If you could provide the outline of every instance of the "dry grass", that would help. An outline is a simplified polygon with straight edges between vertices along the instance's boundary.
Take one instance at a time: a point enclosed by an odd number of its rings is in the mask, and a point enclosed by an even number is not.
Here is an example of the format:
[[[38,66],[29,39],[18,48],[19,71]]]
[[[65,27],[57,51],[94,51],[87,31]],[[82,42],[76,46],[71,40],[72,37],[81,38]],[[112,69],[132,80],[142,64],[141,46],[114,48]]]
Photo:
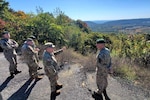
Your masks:
[[[131,63],[132,62],[127,59],[123,58],[112,58],[113,62],[112,60],[113,71],[114,69],[114,75],[117,76],[128,79],[129,80],[135,80],[136,78],[135,66]]]
[[[141,85],[147,89],[150,90],[150,69],[138,67],[136,70],[137,78],[134,82],[136,83],[134,84]]]
[[[113,63],[114,75],[117,76],[122,77],[120,78],[125,78],[134,82],[136,86],[137,85],[140,85],[145,88],[149,90],[150,90],[150,69],[149,69],[142,67],[139,66],[135,64],[128,59],[122,58],[113,58]]]
[[[83,57],[85,56],[83,56],[80,54],[76,52],[72,49],[67,49],[60,54],[56,56],[56,57],[58,61],[59,62],[63,64],[64,63],[70,63],[68,64],[73,63],[80,63],[80,60],[85,58]]]
[[[95,71],[96,55],[95,54],[91,54],[88,56],[84,56],[76,52],[72,49],[68,49],[64,51],[64,52],[57,56],[58,63],[59,62],[61,63],[59,64],[70,63],[68,64],[73,63],[78,63],[82,65],[84,70],[84,71],[88,72]]]
[[[91,54],[87,56],[86,57],[81,63],[83,66],[84,71],[87,72],[94,72],[96,68],[96,55],[95,54]]]

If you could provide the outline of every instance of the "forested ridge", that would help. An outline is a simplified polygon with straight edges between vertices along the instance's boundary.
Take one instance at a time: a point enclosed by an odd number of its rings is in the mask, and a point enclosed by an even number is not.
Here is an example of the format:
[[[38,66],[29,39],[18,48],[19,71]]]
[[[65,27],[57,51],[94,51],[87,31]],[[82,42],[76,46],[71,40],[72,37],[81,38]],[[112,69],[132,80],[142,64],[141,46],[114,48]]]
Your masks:
[[[132,19],[116,20],[112,20],[108,21],[110,20],[106,21],[108,20],[104,21],[106,20],[102,21],[85,21],[91,29],[92,31],[97,32],[111,32],[116,33],[114,32],[130,33],[139,33],[137,34],[141,33],[139,34],[144,33],[149,33],[150,31],[150,18],[140,18],[138,19]]]
[[[143,68],[149,71],[150,65],[150,37],[149,33],[135,34],[123,34],[122,32],[114,33],[110,33],[92,32],[91,30],[85,22],[81,20],[73,20],[62,11],[58,8],[55,9],[54,12],[44,12],[42,8],[36,8],[37,12],[36,14],[32,13],[26,13],[23,11],[16,11],[9,7],[9,3],[4,0],[3,0],[1,1],[0,2],[0,34],[4,31],[9,31],[11,35],[12,38],[18,42],[21,47],[23,43],[29,36],[34,35],[37,39],[37,44],[41,45],[45,43],[46,42],[50,41],[52,42],[59,47],[66,45],[68,48],[72,48],[76,51],[84,55],[84,56],[88,56],[91,53],[95,53],[96,51],[95,43],[96,39],[103,37],[106,41],[107,42],[106,46],[111,50],[111,53],[112,57],[117,59],[114,63],[115,69],[117,66],[119,61],[123,63],[118,65],[123,67],[120,68],[120,67],[116,69],[115,74],[118,75],[123,75],[121,76],[126,77],[129,79],[142,81],[140,77],[144,77],[143,81],[146,81],[146,84],[150,84],[149,83],[150,78],[148,78],[150,75],[142,73],[142,74],[136,72],[140,70],[139,68]],[[137,67],[133,67],[130,63],[135,64],[137,64],[133,66],[138,66],[138,69]],[[124,65],[124,61],[126,61],[125,63]]]

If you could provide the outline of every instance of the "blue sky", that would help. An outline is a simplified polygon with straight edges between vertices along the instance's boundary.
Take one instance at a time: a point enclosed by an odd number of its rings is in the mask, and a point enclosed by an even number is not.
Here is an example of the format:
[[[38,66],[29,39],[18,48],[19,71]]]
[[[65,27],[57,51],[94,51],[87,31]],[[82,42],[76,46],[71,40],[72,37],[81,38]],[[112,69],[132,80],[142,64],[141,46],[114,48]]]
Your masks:
[[[21,10],[27,13],[33,12],[36,13],[36,7],[41,7],[44,11],[45,12],[50,12],[52,13],[56,8],[60,8],[60,10],[64,12],[66,15],[75,20],[80,19],[84,21],[87,20],[113,20],[124,19],[143,18],[150,18],[150,0],[5,0],[9,2],[10,8],[11,8],[17,11],[20,10]]]

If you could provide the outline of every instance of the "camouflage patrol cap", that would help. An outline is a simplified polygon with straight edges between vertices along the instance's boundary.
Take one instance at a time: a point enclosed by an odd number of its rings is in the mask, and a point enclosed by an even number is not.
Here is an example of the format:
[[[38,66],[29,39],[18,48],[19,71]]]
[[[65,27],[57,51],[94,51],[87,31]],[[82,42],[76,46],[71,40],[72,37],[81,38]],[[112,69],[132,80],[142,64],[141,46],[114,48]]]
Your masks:
[[[104,39],[102,38],[98,39],[96,41],[97,44],[103,43],[106,43]]]
[[[44,44],[45,48],[51,47],[49,48],[54,48],[55,46],[52,42],[48,42]]]
[[[9,33],[8,31],[4,31],[3,33],[2,31],[2,35],[6,34],[10,34]]]
[[[31,38],[27,38],[26,42],[27,41],[33,41],[33,39]]]
[[[32,35],[28,38],[35,39],[37,38],[33,35]]]

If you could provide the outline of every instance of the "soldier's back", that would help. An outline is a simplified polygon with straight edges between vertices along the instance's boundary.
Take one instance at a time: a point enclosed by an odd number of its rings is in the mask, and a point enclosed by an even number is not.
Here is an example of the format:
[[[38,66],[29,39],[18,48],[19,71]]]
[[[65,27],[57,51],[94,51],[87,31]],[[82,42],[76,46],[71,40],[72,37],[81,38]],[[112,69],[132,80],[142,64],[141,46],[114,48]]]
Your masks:
[[[35,61],[36,57],[35,56],[34,50],[32,46],[25,44],[22,46],[22,53],[23,57],[26,62],[31,62]]]

